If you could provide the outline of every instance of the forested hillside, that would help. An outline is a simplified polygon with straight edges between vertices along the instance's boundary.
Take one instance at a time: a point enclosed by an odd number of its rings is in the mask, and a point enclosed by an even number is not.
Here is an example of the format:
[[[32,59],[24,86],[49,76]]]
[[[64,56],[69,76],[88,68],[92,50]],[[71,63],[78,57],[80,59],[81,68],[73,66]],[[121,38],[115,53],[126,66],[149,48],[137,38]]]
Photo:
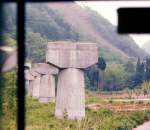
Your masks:
[[[117,90],[123,89],[126,87],[132,88],[133,85],[128,84],[134,74],[135,70],[135,63],[138,57],[144,57],[148,54],[144,50],[140,49],[132,39],[127,35],[118,35],[116,31],[116,27],[114,26],[108,21],[100,15],[94,11],[88,8],[83,8],[75,3],[71,2],[69,3],[48,3],[50,4],[42,3],[30,3],[26,4],[26,16],[25,20],[26,30],[26,47],[27,61],[36,62],[45,62],[45,52],[48,41],[58,41],[65,40],[83,42],[94,42],[98,43],[99,49],[99,55],[105,59],[106,63],[106,67],[104,79],[105,81],[103,86],[105,90],[110,90],[110,87],[114,88]],[[16,46],[16,38],[15,34],[16,28],[16,22],[15,18],[16,14],[16,10],[14,9],[14,5],[9,5],[6,9],[6,26],[4,30],[4,36],[6,45]],[[89,88],[96,90],[99,82],[103,78],[102,74],[99,78],[98,73],[99,69],[97,65],[91,67],[86,70],[86,83]]]
[[[116,27],[112,25],[109,21],[104,18],[99,14],[97,12],[93,11],[89,8],[82,8],[76,4],[72,2],[68,2],[70,3],[53,3],[49,4],[49,7],[55,10],[59,11],[59,13],[61,13],[65,20],[66,20],[72,25],[80,32],[87,35],[93,39],[96,39],[96,41],[103,45],[102,43],[109,44],[110,47],[110,44],[122,51],[129,56],[137,57],[137,56],[141,57],[146,55],[146,53],[136,45],[134,41],[127,35],[118,35],[117,30],[116,32]],[[111,48],[114,52],[116,51]]]
[[[116,28],[112,24],[97,13],[93,11],[88,8],[82,8],[75,3],[69,1],[69,4],[58,3],[42,4],[30,4],[32,3],[26,5],[26,39],[28,60],[35,62],[44,61],[45,47],[48,41],[59,40],[83,41],[86,42],[95,42],[99,44],[100,55],[106,58],[107,62],[115,61],[120,63],[128,61],[131,57],[145,57],[147,54],[135,44],[135,42],[127,35],[117,35]],[[6,21],[5,23],[6,25],[4,30],[6,42],[10,45],[16,44],[16,37],[14,32],[16,31],[16,22],[15,18],[16,14],[16,10],[14,9],[14,5],[9,5],[5,12]]]
[[[28,36],[29,33],[29,38],[27,35],[27,48],[28,59],[32,59],[32,61],[43,61],[44,57],[35,56],[36,53],[43,55],[45,47],[47,41],[54,40],[68,40],[75,41],[94,42],[99,43],[99,45],[100,55],[104,56],[108,62],[116,61],[117,62],[121,63],[126,62],[132,57],[142,57],[146,56],[146,53],[136,45],[134,41],[127,35],[125,36],[121,35],[121,36],[116,33],[116,28],[105,19],[94,11],[91,10],[86,8],[86,9],[81,8],[80,6],[74,3],[70,2],[69,5],[65,3],[65,4],[61,3],[57,4],[56,3],[44,4],[27,4],[26,13],[26,31]],[[41,40],[36,39],[36,37],[41,38]],[[35,41],[37,41],[36,46],[34,45]],[[35,52],[34,52],[33,48],[35,47]],[[45,42],[42,41],[43,38]],[[32,49],[33,51],[29,51]],[[41,41],[42,45],[40,43]],[[43,47],[43,52],[42,50]],[[34,55],[35,57],[32,56]]]

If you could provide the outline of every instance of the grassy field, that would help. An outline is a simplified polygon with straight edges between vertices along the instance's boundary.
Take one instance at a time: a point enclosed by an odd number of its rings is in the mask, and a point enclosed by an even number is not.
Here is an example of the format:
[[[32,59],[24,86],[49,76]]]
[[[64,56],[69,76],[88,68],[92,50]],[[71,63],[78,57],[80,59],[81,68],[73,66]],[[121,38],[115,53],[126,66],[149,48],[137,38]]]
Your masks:
[[[105,99],[98,94],[94,92],[88,91],[86,91],[86,117],[82,121],[72,120],[67,119],[67,115],[64,115],[64,119],[59,119],[55,118],[54,114],[55,108],[55,103],[51,103],[45,104],[39,103],[38,100],[35,100],[30,97],[26,97],[26,130],[131,130],[135,127],[150,119],[150,110],[146,109],[144,110],[140,109],[143,108],[145,104],[149,107],[149,101],[123,101],[121,100],[126,100],[126,98],[122,98],[118,100],[118,96],[116,100],[113,96],[113,100],[111,97],[107,99]],[[10,118],[9,113],[6,114],[8,115],[3,117],[1,121],[3,125],[3,126],[2,130],[15,130],[17,129],[16,118],[15,113],[14,116]],[[132,111],[128,111],[129,106],[130,106],[134,109],[135,105],[138,105],[137,110],[136,109]],[[118,106],[120,108],[121,105],[123,107],[118,110]]]
[[[27,96],[26,101],[26,130],[131,130],[136,126],[142,123],[150,118],[150,112],[149,110],[141,111],[134,111],[130,112],[126,111],[113,111],[107,108],[100,108],[95,110],[86,107],[86,117],[83,121],[71,120],[67,119],[67,115],[66,117],[65,115],[63,120],[59,119],[56,119],[54,115],[55,105],[54,103],[42,104],[35,100]],[[99,96],[95,96],[91,93],[88,92],[86,95],[86,105],[88,104],[95,103],[108,104],[108,102],[102,100]],[[111,100],[110,103],[112,103]]]
[[[121,95],[116,95],[116,94],[112,96],[112,94],[107,93],[102,95],[97,92],[86,91],[86,107],[89,108],[94,109],[96,110],[101,108],[102,110],[102,108],[107,109],[118,112],[119,111],[126,111],[124,112],[131,111],[141,111],[150,110],[150,100],[149,98],[141,99],[136,99],[134,98],[130,99],[125,95],[127,94],[123,93],[124,97]]]

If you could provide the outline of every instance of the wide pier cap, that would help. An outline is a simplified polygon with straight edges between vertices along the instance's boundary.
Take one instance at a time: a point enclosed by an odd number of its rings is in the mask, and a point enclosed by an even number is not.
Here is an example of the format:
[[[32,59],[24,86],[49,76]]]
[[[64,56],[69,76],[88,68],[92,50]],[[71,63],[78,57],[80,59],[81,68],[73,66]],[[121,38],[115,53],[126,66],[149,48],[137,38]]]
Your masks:
[[[46,62],[56,66],[60,68],[87,68],[96,63],[97,63],[98,59],[98,48],[96,43],[81,43],[77,42],[73,43],[73,42],[62,41],[59,41],[55,42],[49,42],[47,47],[46,58]]]
[[[37,63],[33,64],[33,66],[34,71],[38,72],[37,73],[45,75],[46,74],[58,74],[58,68],[55,67],[51,65],[44,63]]]
[[[37,72],[36,72],[32,67],[29,71],[30,74],[35,77],[39,76],[41,75]]]

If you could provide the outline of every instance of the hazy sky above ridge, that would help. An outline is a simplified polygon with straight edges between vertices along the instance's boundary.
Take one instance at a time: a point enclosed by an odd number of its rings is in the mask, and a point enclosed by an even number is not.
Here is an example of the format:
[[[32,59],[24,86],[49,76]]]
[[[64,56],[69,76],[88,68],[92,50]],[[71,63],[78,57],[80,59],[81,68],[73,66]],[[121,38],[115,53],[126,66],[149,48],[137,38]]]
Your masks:
[[[81,2],[77,2],[78,4],[82,6],[82,7],[87,6],[101,14],[101,15],[110,21],[113,25],[117,25],[117,9],[121,7],[150,7],[150,1],[129,1],[131,2],[127,1],[92,1],[94,2],[90,1],[85,2],[79,1]],[[134,40],[140,47],[146,42],[149,40],[150,40],[150,34],[134,34],[130,35]]]

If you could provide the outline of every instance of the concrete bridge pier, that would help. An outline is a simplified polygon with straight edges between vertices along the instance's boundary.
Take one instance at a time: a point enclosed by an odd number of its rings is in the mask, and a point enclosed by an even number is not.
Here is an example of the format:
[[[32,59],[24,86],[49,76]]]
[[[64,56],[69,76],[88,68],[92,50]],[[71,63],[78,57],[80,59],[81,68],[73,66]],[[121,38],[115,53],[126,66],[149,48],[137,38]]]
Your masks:
[[[67,114],[69,119],[81,119],[85,117],[85,90],[84,77],[84,73],[82,70],[74,68],[68,68],[63,70],[59,73],[58,80],[58,86],[57,90],[56,103],[55,116],[59,118],[60,118],[64,117],[65,113]]]
[[[98,62],[98,49],[97,44],[93,43],[75,43],[63,41],[58,41],[56,42],[50,42],[47,47],[46,58],[46,62],[51,64],[61,69],[58,75],[57,93],[56,98],[55,116],[61,118],[63,118],[66,114],[69,119],[79,119],[79,120],[85,117],[85,89],[84,76],[84,72],[81,70],[87,68],[94,64]]]
[[[55,100],[55,75],[58,74],[59,69],[55,67],[46,63],[35,63],[34,62],[33,67],[26,71],[26,82],[28,83],[27,90],[29,96],[32,96],[32,98],[37,99],[40,101],[38,102],[46,103],[50,102],[54,102]]]
[[[38,91],[38,95],[39,93],[37,100],[38,98],[39,102],[43,103],[54,102],[55,100],[55,77],[54,75],[58,74],[58,69],[55,67],[46,63],[35,63],[33,66],[33,70],[38,73],[40,74],[40,81],[39,85],[40,85],[37,91]]]
[[[38,76],[34,78],[36,79],[33,80],[33,84],[32,97],[34,99],[38,99],[39,97],[39,92],[40,86],[41,78],[42,77]]]
[[[26,83],[25,81],[26,85],[26,92],[28,96],[32,96],[33,86],[33,81],[35,77],[31,74],[29,70],[27,70],[29,69],[25,70],[25,75]]]
[[[28,88],[29,86],[28,91],[28,93],[27,91],[28,95],[28,96],[32,96],[33,90],[33,80],[31,80],[30,79],[29,84]]]
[[[55,102],[55,79],[54,75],[46,74],[48,75],[43,75],[41,78],[40,94],[39,101],[40,102],[42,103]]]

